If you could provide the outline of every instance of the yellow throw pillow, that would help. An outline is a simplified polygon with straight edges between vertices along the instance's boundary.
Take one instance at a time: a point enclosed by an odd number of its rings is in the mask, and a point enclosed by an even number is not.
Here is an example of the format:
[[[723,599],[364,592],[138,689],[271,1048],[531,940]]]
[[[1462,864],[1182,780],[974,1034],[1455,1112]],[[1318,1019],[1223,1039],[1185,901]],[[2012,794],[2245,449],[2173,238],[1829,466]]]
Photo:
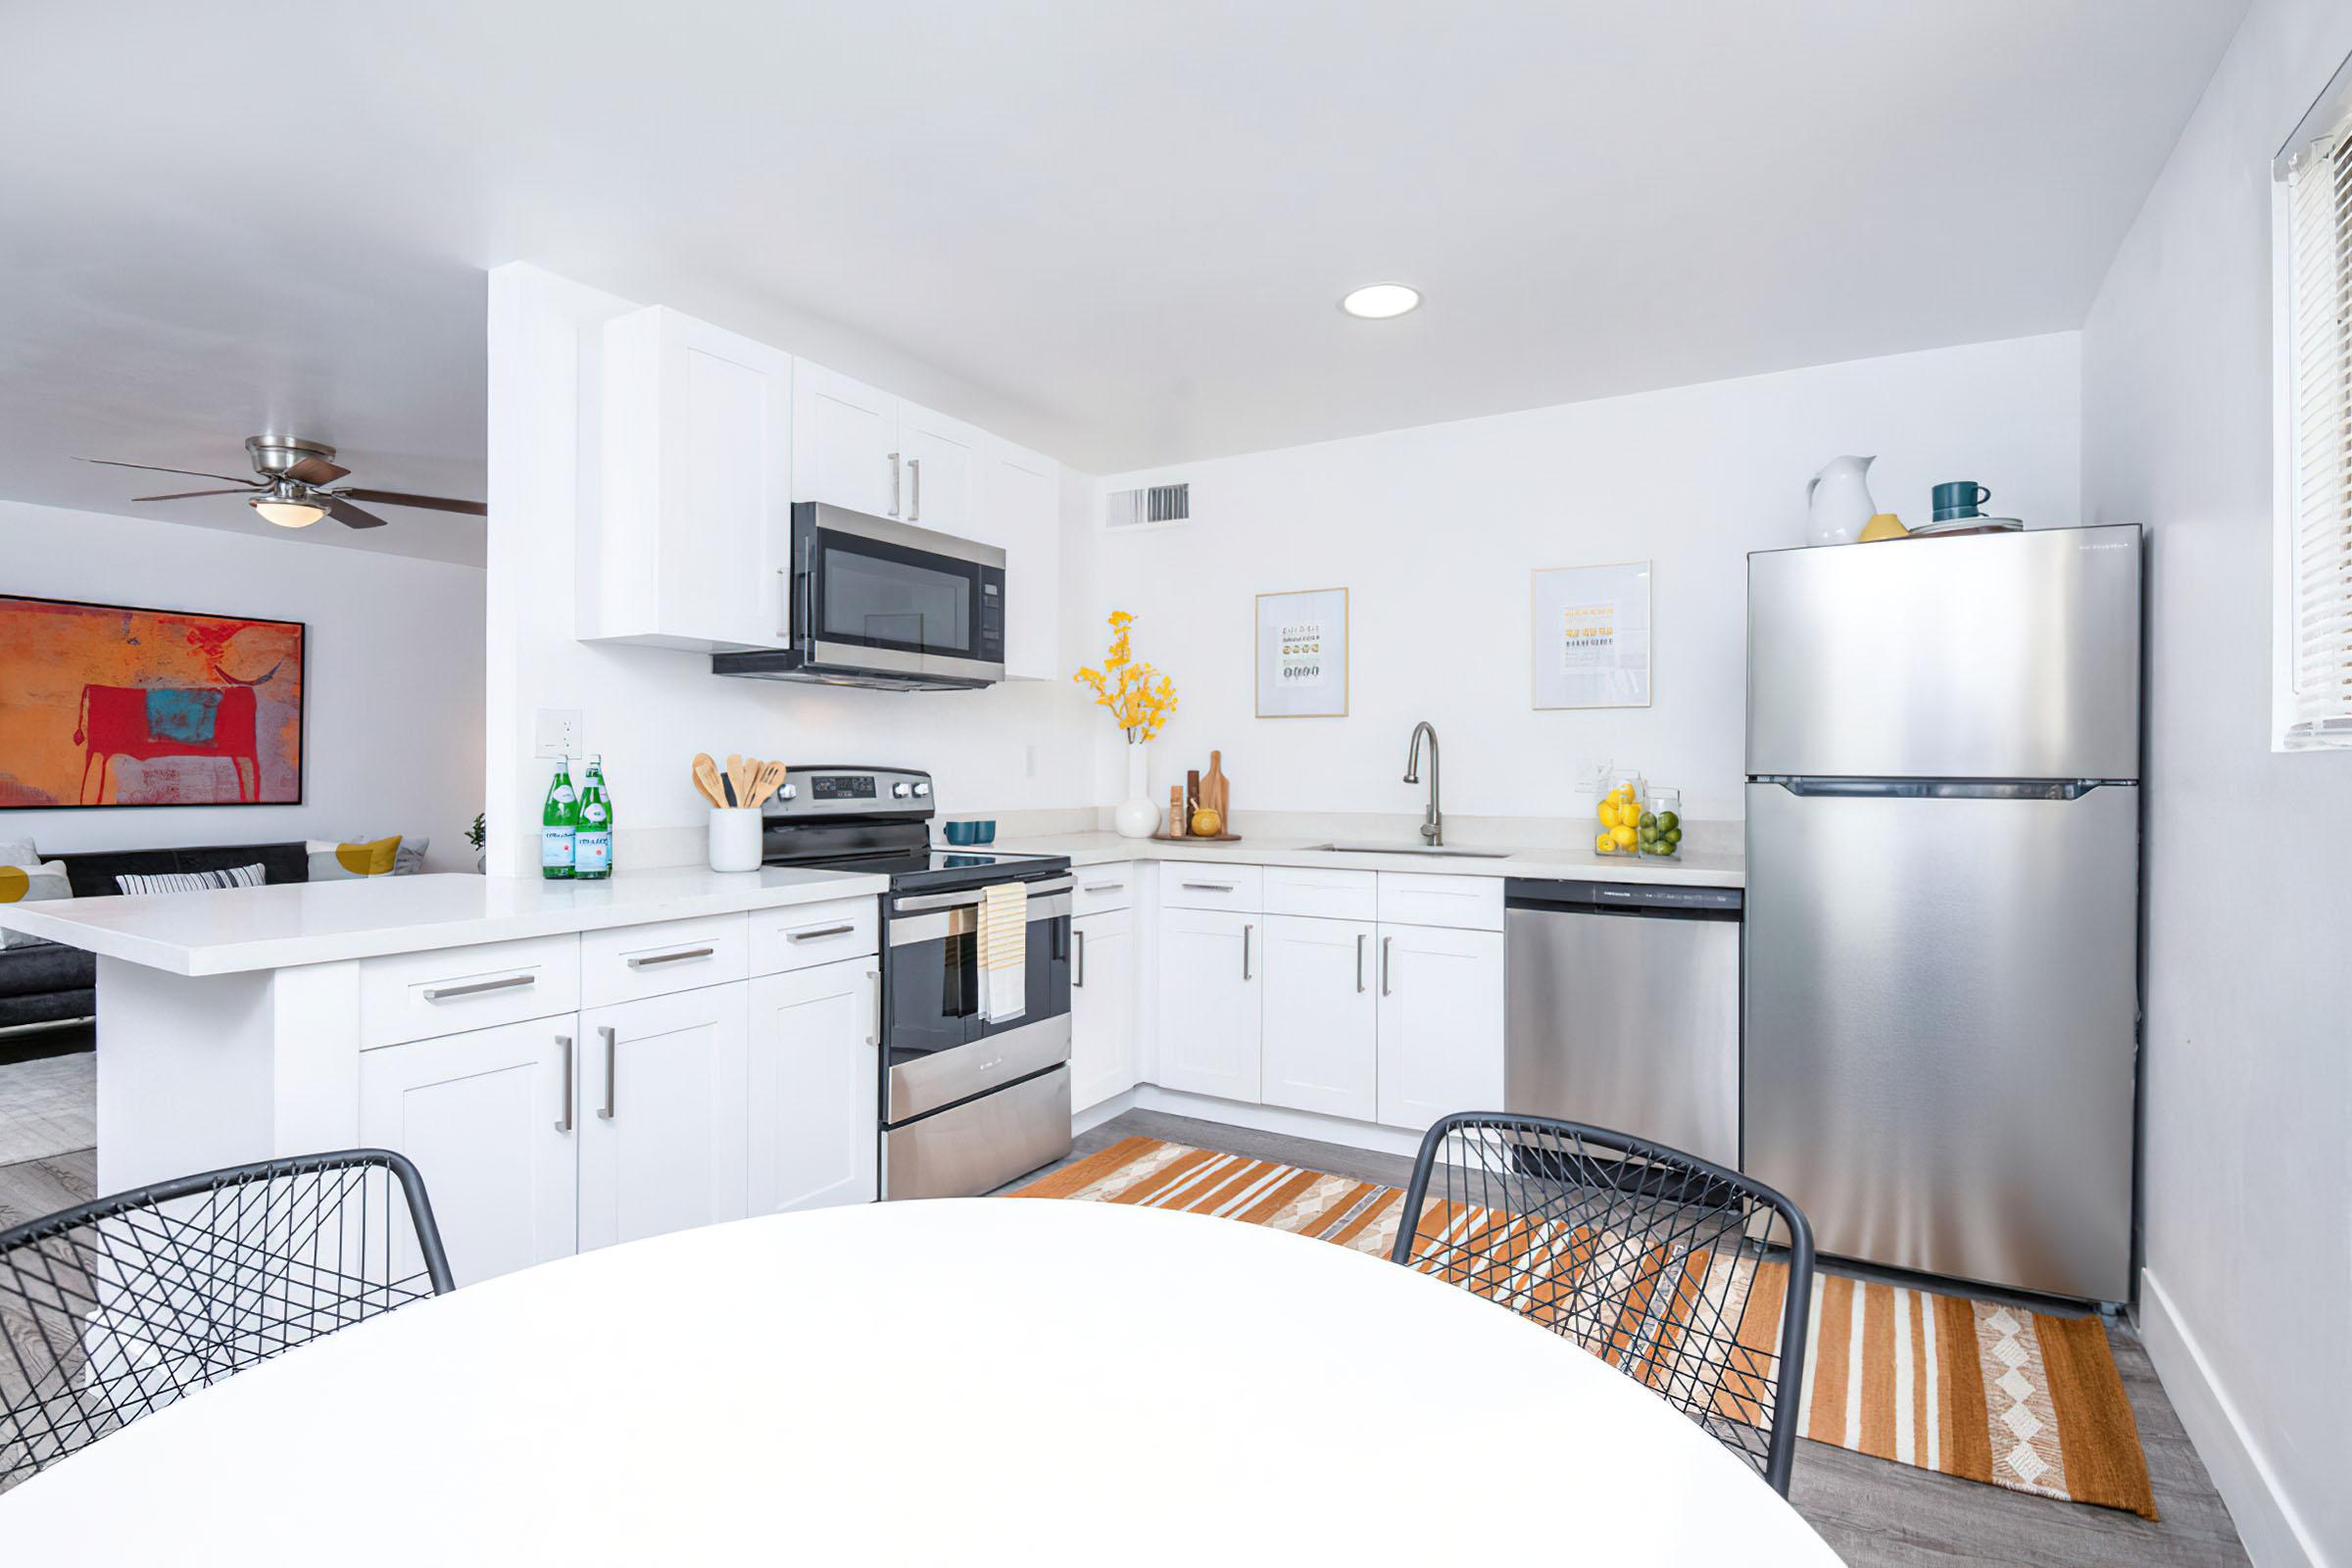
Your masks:
[[[313,848],[309,858],[309,876],[312,881],[375,877],[392,874],[402,838],[395,835],[367,843],[341,843],[328,848]]]

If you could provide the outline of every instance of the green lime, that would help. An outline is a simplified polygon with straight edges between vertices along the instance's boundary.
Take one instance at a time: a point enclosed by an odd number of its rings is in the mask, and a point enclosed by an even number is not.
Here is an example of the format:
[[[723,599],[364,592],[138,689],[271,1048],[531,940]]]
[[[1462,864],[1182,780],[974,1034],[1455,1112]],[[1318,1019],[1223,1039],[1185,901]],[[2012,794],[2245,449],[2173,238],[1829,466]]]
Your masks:
[[[1679,828],[1679,814],[1672,810],[1656,813],[1656,823],[1663,830],[1673,830]]]
[[[1645,810],[1639,817],[1639,826],[1643,829],[1653,829],[1660,825],[1655,813]]]
[[[1678,828],[1672,828],[1664,831],[1660,836],[1664,841],[1674,845],[1679,845],[1683,837],[1682,831]]]

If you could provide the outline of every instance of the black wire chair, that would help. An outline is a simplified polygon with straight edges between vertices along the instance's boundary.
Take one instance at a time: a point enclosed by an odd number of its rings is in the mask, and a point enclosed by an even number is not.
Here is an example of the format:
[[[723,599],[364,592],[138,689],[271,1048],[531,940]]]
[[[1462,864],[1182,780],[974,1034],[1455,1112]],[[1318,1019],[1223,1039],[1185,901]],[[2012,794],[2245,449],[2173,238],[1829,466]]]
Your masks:
[[[352,1150],[219,1169],[107,1197],[0,1233],[0,1492],[107,1434],[184,1396],[295,1347],[454,1286],[422,1180],[410,1160],[384,1150]]]
[[[1430,1127],[1417,1156],[1391,1259],[1495,1300],[1572,1341],[1661,1396],[1749,1463],[1785,1497],[1789,1488],[1813,1272],[1810,1224],[1792,1202],[1768,1187],[1702,1159],[1615,1132],[1549,1118],[1493,1113],[1455,1113]]]

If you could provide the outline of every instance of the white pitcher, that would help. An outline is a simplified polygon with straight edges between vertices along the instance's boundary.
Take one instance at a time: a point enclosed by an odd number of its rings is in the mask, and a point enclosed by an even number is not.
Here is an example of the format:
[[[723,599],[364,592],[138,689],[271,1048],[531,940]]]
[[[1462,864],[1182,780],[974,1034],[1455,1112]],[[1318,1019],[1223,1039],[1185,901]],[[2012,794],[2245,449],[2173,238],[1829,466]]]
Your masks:
[[[1866,473],[1875,457],[1848,456],[1834,458],[1808,483],[1807,492],[1810,514],[1808,543],[1815,546],[1853,543],[1877,510],[1867,487]]]

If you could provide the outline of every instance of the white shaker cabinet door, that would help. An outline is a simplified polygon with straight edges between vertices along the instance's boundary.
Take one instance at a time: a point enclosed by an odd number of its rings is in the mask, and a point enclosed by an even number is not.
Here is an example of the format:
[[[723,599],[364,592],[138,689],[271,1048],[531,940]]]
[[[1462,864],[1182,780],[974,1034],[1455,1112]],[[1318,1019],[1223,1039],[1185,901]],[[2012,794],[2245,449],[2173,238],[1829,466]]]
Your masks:
[[[1081,1111],[1135,1087],[1137,1080],[1134,1052],[1136,996],[1134,917],[1132,909],[1118,909],[1075,918],[1072,923],[1071,1069],[1072,1109]]]
[[[981,506],[986,437],[979,429],[912,404],[901,403],[898,410],[898,437],[905,466],[904,520],[927,529],[1001,545],[1004,541],[989,537]]]
[[[898,401],[888,394],[804,360],[794,362],[793,499],[829,504],[877,516],[906,518],[906,474],[898,428]]]
[[[1376,927],[1366,922],[1268,914],[1264,942],[1262,1100],[1266,1103],[1366,1121],[1376,1114],[1378,1000],[1374,990]]]
[[[1166,906],[1161,912],[1159,942],[1158,1083],[1167,1088],[1253,1103],[1260,1100],[1260,1005],[1264,916],[1254,913]]]
[[[1051,459],[992,438],[987,445],[986,525],[976,536],[1006,551],[1005,667],[1008,678],[1066,679],[1060,653],[1061,569],[1060,466]]]
[[[588,1009],[581,1014],[579,1243],[581,1250],[744,1216],[747,1211],[747,984],[741,981]]]
[[[750,983],[750,1211],[757,1214],[872,1201],[877,1197],[879,1074],[878,1054],[878,972],[875,958],[858,958],[759,977]]]
[[[409,1156],[421,1173],[454,1277],[463,1286],[573,1253],[576,1244],[576,1148],[580,1113],[576,1018],[564,1015],[416,1041],[365,1052],[360,1058],[360,1142]],[[394,1265],[406,1274],[423,1266],[407,1240]]]
[[[1382,925],[1378,931],[1379,1016],[1378,1121],[1420,1132],[1443,1115],[1455,1111],[1500,1109],[1503,1102],[1503,935],[1498,932]]]

